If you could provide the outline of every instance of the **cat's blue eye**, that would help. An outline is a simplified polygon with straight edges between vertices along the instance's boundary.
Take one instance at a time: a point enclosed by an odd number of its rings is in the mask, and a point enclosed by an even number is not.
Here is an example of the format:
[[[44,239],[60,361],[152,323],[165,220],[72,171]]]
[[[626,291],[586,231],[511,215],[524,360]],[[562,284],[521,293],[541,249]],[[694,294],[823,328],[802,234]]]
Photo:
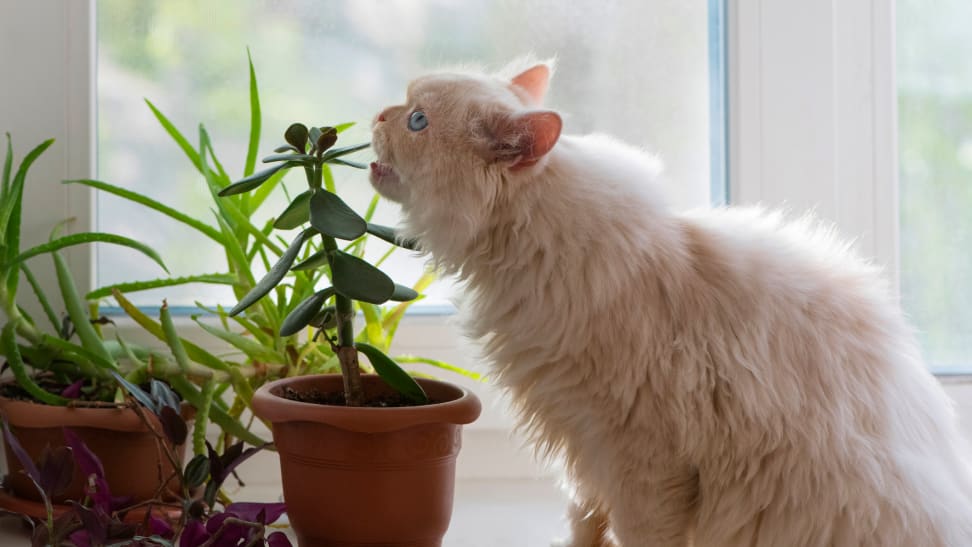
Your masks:
[[[409,118],[408,123],[408,128],[412,131],[420,131],[424,129],[428,126],[428,120],[424,112],[416,110],[412,113]]]

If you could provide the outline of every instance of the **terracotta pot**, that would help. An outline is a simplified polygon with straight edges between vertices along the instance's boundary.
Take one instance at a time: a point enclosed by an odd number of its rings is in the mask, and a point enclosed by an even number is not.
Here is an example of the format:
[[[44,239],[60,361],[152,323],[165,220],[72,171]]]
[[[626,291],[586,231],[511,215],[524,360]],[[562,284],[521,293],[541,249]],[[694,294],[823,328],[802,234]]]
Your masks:
[[[461,425],[473,422],[480,415],[481,403],[474,394],[447,382],[417,379],[435,404],[414,407],[382,408],[330,406],[292,401],[279,396],[287,387],[297,391],[341,392],[343,383],[340,374],[286,378],[263,385],[252,398],[254,414],[272,422],[274,440],[279,454],[287,513],[301,547],[388,546],[432,547],[440,545],[452,514],[456,458],[461,445]],[[377,375],[362,376],[366,394],[392,391]]]
[[[38,460],[45,446],[57,447],[65,445],[62,428],[67,427],[73,430],[100,459],[105,469],[106,478],[113,496],[130,496],[140,501],[154,498],[162,481],[172,477],[173,466],[158,450],[155,437],[146,427],[134,410],[127,408],[69,408],[9,399],[0,397],[0,414],[9,422],[11,431],[34,461]],[[33,501],[41,500],[31,480],[22,471],[22,466],[4,442],[8,473],[4,484],[16,497]],[[83,499],[85,478],[80,470],[75,468],[74,478],[66,493],[53,499],[55,503]],[[175,478],[168,480],[166,494],[173,497],[177,492],[178,482]],[[185,450],[183,444],[175,451],[181,463]]]

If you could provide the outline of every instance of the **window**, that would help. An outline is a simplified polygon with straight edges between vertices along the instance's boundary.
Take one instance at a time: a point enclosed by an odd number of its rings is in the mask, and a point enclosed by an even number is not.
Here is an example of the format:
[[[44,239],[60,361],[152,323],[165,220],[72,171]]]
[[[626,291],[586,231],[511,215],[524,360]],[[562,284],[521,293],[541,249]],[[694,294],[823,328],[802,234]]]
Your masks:
[[[926,357],[932,366],[940,372],[972,371],[972,218],[972,73],[968,61],[972,53],[972,36],[967,32],[972,20],[972,4],[958,0],[945,0],[934,5],[914,0],[897,0],[897,63],[899,107],[901,278],[902,301],[918,331]]]
[[[360,123],[341,138],[346,144],[369,139],[368,123],[380,107],[401,102],[407,81],[422,72],[459,63],[477,62],[493,69],[526,52],[542,59],[557,56],[557,69],[548,103],[565,114],[565,132],[606,132],[659,153],[665,161],[676,203],[684,207],[724,199],[724,86],[722,2],[655,1],[651,2],[432,0],[386,2],[356,0],[321,2],[280,1],[98,0],[98,178],[139,191],[208,221],[210,199],[203,183],[142,102],[147,97],[192,139],[196,123],[204,122],[229,173],[239,174],[245,154],[248,121],[246,47],[251,50],[260,85],[264,118],[261,153],[275,147],[291,121],[330,124],[352,121]],[[162,216],[152,223],[145,211],[111,195],[97,195],[97,225],[103,231],[125,233],[158,248],[175,275],[223,271],[225,262],[218,249]],[[123,250],[106,247],[98,251],[96,267],[98,285],[159,276],[159,270]],[[164,296],[173,305],[192,306],[194,300],[232,302],[232,295],[209,285],[135,293],[137,304],[154,307]],[[338,170],[339,189],[354,208],[363,211],[372,192],[364,173]],[[420,275],[423,262],[400,250],[386,268],[399,282],[409,283]],[[435,288],[423,305],[447,305],[448,286]],[[384,202],[378,212],[379,221],[394,224],[398,207]],[[285,204],[282,200],[265,206],[267,216],[279,212]],[[288,177],[291,190],[304,183],[298,175]],[[382,253],[377,245],[368,252]]]

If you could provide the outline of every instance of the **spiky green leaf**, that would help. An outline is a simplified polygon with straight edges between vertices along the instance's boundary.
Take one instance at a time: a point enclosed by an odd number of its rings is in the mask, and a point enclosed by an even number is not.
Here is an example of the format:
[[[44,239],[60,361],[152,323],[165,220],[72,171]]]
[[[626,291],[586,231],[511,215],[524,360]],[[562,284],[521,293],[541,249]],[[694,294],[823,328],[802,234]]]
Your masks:
[[[224,273],[211,273],[172,278],[163,278],[150,280],[121,283],[105,286],[90,292],[85,296],[86,300],[96,300],[110,296],[115,288],[126,294],[140,291],[164,287],[178,286],[187,284],[196,283],[231,285],[237,281],[236,276]]]
[[[161,258],[156,251],[147,245],[129,238],[112,234],[93,232],[84,232],[65,236],[31,248],[14,258],[9,264],[16,264],[38,255],[56,251],[68,247],[85,243],[98,242],[110,243],[128,247],[141,252],[153,260],[164,270],[168,273],[167,268]]]
[[[260,137],[262,120],[257,78],[249,48],[247,49],[249,72],[250,123],[250,130],[248,142],[248,149],[244,171],[244,176],[249,176],[254,172]]]

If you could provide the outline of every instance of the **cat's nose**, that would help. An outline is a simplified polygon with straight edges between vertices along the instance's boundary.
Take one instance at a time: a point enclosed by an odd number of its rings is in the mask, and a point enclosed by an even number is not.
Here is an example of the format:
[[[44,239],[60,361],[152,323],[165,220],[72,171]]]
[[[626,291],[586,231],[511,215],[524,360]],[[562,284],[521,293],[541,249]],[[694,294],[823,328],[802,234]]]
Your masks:
[[[386,121],[387,118],[391,109],[392,108],[386,108],[386,109],[380,112],[376,117],[373,124],[377,124],[377,123]]]

